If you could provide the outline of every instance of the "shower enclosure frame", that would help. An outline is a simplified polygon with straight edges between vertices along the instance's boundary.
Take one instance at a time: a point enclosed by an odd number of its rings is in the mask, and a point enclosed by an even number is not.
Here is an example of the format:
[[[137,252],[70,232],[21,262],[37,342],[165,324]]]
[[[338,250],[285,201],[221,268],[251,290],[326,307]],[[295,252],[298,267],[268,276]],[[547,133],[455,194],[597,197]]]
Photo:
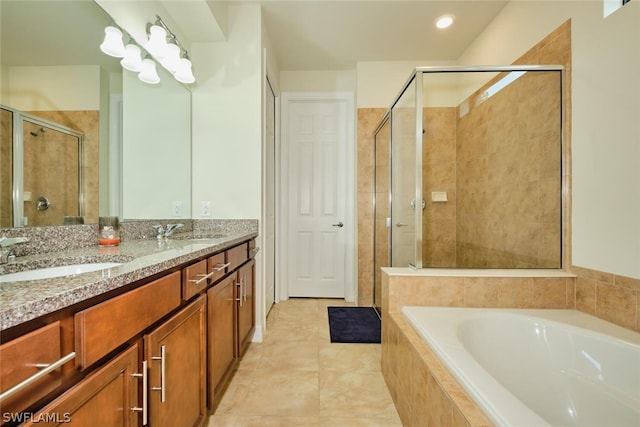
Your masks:
[[[12,124],[13,128],[12,143],[13,182],[12,193],[12,199],[13,227],[23,227],[24,205],[24,199],[23,195],[24,191],[24,121],[40,126],[45,127],[64,134],[72,136],[78,139],[78,215],[83,217],[85,212],[84,203],[84,134],[80,132],[54,122],[0,104],[0,108],[4,109],[12,113]]]
[[[423,83],[423,75],[433,73],[490,73],[551,71],[559,73],[560,103],[559,107],[560,115],[560,192],[561,196],[560,209],[560,268],[564,266],[564,252],[563,241],[565,224],[566,202],[566,195],[567,184],[564,171],[565,167],[565,138],[566,126],[564,118],[564,101],[563,84],[565,67],[561,65],[509,65],[507,66],[454,66],[438,67],[434,66],[416,67],[404,84],[374,131],[374,145],[376,135],[382,128],[387,119],[390,123],[391,129],[393,129],[393,110],[410,86],[415,83],[415,111],[423,111],[424,104]],[[416,209],[420,213],[414,215],[415,241],[414,263],[407,266],[416,269],[426,268],[423,265],[423,235],[422,216],[425,202],[422,189],[423,145],[422,136],[424,128],[422,114],[415,113],[415,148],[416,152],[415,169],[415,201],[422,201],[423,209]],[[391,218],[393,218],[393,203],[392,186],[390,182],[389,189],[389,199]],[[393,169],[392,150],[390,149],[389,157],[390,171]],[[377,193],[374,188],[374,217],[375,215]],[[375,220],[374,223],[374,269],[376,269],[375,264]],[[389,172],[389,179],[392,180],[393,172]],[[393,250],[390,239],[389,252]],[[393,228],[391,224],[390,234],[393,234]],[[376,274],[374,270],[374,286]],[[390,146],[394,145],[392,139]],[[389,259],[393,259],[390,254]]]
[[[374,229],[373,238],[373,264],[374,268],[373,277],[374,286],[373,293],[373,306],[377,311],[379,316],[381,313],[381,302],[377,298],[381,291],[377,285],[380,271],[377,265],[377,253],[378,241],[377,226],[378,194],[377,190],[378,186],[378,175],[374,167],[374,181],[373,204],[374,217],[373,220]],[[386,155],[390,161],[392,155],[391,144],[391,109],[388,109],[382,118],[374,131],[374,164],[376,163],[378,151],[378,141],[377,136],[382,129],[388,124],[389,130],[389,141]],[[389,172],[387,175],[387,186],[389,190],[387,194],[386,200],[389,210],[389,217],[385,219],[385,223],[391,220],[392,209],[391,176],[391,162],[389,162]],[[391,227],[388,227],[387,236],[388,247],[386,252],[387,256],[386,265],[391,263]]]

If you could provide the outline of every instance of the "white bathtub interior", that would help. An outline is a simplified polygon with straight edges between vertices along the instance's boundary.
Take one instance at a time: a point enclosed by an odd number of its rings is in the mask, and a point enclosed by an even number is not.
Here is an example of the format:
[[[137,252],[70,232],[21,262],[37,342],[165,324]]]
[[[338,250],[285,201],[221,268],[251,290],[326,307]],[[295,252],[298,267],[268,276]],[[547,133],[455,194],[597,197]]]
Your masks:
[[[640,426],[640,334],[575,310],[454,308],[442,307],[403,307],[403,314],[493,422],[500,426]]]

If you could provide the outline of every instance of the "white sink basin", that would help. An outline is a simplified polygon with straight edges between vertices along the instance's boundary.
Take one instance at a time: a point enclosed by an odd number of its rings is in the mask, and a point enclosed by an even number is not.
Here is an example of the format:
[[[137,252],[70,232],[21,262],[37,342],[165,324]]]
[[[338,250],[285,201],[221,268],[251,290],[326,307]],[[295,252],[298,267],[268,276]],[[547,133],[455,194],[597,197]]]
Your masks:
[[[122,265],[122,263],[115,263],[106,262],[102,263],[92,263],[80,264],[43,268],[13,273],[4,275],[0,275],[0,283],[35,280],[50,278],[70,276],[95,271],[108,269]]]

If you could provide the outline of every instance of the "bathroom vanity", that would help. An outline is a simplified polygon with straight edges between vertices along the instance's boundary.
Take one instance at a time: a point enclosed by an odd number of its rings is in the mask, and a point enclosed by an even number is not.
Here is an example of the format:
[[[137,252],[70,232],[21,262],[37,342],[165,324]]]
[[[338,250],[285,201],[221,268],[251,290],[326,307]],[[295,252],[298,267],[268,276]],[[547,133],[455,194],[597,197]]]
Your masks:
[[[95,425],[98,420],[101,426],[199,426],[205,423],[234,367],[246,350],[254,331],[255,232],[238,232],[219,237],[191,239],[126,241],[117,248],[87,248],[81,251],[83,257],[128,261],[109,269],[66,277],[18,282],[3,283],[0,295],[2,323],[0,351],[0,392],[4,394],[0,425]],[[20,389],[7,397],[7,391],[22,382]],[[79,256],[71,252],[66,257]]]

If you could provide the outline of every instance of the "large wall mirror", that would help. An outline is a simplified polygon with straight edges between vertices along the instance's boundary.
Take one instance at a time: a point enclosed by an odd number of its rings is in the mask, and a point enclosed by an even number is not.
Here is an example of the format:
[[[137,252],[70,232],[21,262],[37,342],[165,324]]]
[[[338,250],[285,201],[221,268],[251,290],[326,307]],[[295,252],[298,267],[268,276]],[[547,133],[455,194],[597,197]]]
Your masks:
[[[0,227],[59,225],[77,222],[97,223],[99,216],[117,215],[124,219],[175,219],[191,217],[191,96],[189,90],[158,66],[161,82],[155,86],[142,83],[135,74],[120,68],[119,59],[109,57],[98,50],[104,35],[104,27],[112,22],[111,17],[92,0],[54,1],[3,0],[0,4],[1,28],[0,87],[0,140]]]

